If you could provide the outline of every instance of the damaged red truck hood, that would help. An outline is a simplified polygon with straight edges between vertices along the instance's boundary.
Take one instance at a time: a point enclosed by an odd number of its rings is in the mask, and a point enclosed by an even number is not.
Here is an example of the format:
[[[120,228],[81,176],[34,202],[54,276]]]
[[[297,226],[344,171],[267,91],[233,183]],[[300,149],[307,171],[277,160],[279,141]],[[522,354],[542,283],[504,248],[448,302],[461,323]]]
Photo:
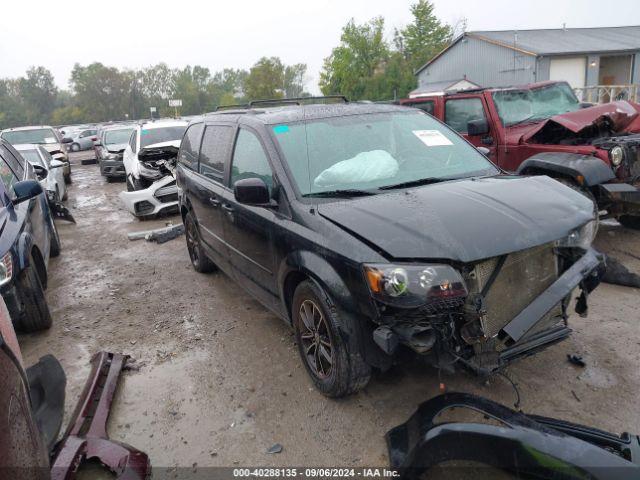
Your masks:
[[[522,135],[521,142],[527,142],[544,129],[555,125],[559,125],[565,128],[574,134],[578,134],[587,128],[603,124],[606,122],[613,133],[640,133],[640,105],[626,101],[616,101],[554,116],[538,124],[533,128]]]

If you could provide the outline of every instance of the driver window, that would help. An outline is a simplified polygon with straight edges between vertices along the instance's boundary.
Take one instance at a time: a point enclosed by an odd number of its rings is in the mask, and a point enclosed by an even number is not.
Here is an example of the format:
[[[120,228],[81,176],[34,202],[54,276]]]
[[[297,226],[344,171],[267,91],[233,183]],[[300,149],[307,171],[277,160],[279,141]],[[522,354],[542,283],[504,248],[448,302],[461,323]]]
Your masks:
[[[13,191],[13,187],[18,181],[18,179],[7,163],[4,158],[0,157],[0,179],[3,183],[8,193]]]
[[[258,178],[262,179],[271,191],[273,183],[273,174],[266,155],[259,140],[256,135],[247,130],[241,129],[238,135],[232,161],[231,178],[232,188],[236,181],[246,178]]]
[[[451,99],[446,101],[445,108],[445,123],[455,130],[460,133],[466,133],[468,128],[467,125],[469,121],[477,120],[486,118],[485,115],[482,100],[478,97],[474,98]]]

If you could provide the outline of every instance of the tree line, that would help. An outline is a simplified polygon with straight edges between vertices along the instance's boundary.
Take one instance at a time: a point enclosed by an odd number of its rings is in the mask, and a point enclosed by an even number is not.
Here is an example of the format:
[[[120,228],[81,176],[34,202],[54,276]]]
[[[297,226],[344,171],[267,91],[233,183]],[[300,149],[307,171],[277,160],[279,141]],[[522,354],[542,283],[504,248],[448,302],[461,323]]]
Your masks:
[[[277,57],[263,57],[248,70],[227,68],[216,72],[199,65],[173,69],[164,63],[140,69],[120,69],[97,62],[87,65],[74,64],[67,89],[59,89],[51,72],[43,66],[31,67],[23,77],[0,79],[0,129],[21,125],[48,124],[56,125],[144,118],[149,118],[150,107],[156,107],[160,116],[173,115],[173,109],[168,106],[168,99],[182,99],[181,115],[192,115],[214,110],[216,106],[247,102],[252,99],[300,97],[309,95],[305,90],[307,64],[286,65]],[[352,99],[385,100],[404,97],[415,87],[415,70],[445,47],[465,22],[452,26],[438,20],[433,11],[433,5],[427,0],[420,0],[411,7],[413,21],[403,28],[395,31],[390,41],[385,38],[384,18],[378,17],[359,25],[352,20],[343,28],[340,43],[325,61],[321,72],[319,85],[323,95],[342,94]]]

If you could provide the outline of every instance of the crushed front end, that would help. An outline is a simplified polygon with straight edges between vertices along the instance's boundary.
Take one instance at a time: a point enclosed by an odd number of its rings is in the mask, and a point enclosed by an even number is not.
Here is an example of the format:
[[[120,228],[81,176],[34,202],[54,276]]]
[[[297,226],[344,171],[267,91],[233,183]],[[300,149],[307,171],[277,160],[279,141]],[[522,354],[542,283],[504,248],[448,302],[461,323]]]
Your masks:
[[[450,265],[395,266],[385,272],[378,269],[380,294],[374,296],[379,315],[380,326],[374,331],[374,340],[383,351],[392,356],[403,345],[423,356],[436,367],[451,369],[455,363],[461,364],[482,375],[487,375],[499,370],[518,358],[530,355],[568,337],[571,331],[567,324],[570,300],[575,289],[580,290],[575,312],[585,316],[587,312],[587,296],[599,284],[604,271],[604,257],[593,249],[577,246],[580,236],[596,235],[583,229],[597,228],[590,222],[564,240],[545,244],[524,250],[455,267]],[[364,268],[370,278],[376,266]]]

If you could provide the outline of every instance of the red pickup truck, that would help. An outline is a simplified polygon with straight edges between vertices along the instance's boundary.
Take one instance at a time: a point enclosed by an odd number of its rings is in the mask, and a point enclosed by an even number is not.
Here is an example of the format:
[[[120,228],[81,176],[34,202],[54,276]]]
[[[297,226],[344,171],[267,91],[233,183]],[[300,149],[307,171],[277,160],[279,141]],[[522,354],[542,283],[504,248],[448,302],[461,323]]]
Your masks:
[[[506,171],[528,175],[547,175],[579,188],[595,200],[600,210],[606,210],[609,217],[614,217],[627,227],[640,229],[640,104],[624,101],[619,101],[593,106],[582,105],[566,82],[541,82],[524,86],[501,88],[487,88],[437,94],[401,100],[401,104],[421,109],[443,121],[463,135],[475,146],[484,148],[489,158]]]

